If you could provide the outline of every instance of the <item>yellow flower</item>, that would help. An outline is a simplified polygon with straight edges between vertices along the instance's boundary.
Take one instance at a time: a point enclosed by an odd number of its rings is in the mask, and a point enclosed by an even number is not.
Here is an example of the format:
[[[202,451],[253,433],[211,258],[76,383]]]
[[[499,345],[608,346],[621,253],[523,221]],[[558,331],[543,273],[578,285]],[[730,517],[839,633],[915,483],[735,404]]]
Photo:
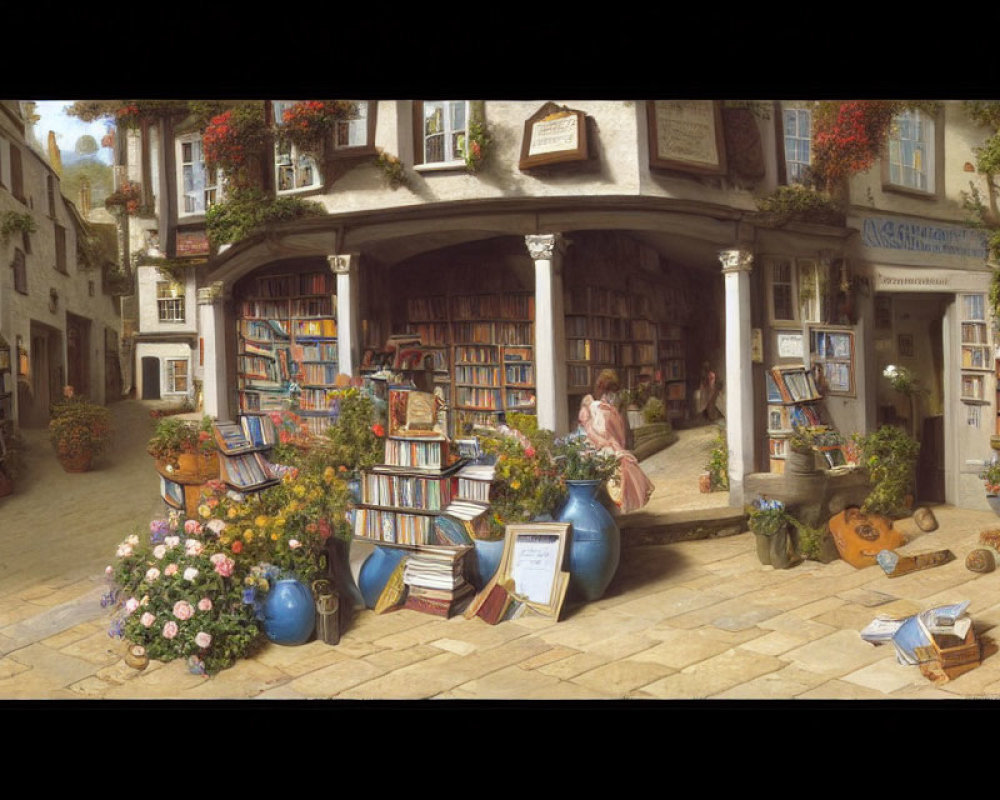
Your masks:
[[[279,539],[279,535],[277,531],[273,532],[272,533],[270,537],[272,541],[276,541]]]
[[[299,509],[299,505],[296,501],[292,501],[287,504],[285,511],[289,514],[295,514]]]
[[[296,496],[301,498],[305,495],[306,491],[305,486],[301,485],[294,486],[293,492]]]
[[[323,480],[328,484],[332,482],[335,476],[335,472],[332,466],[328,466],[324,469],[323,476]]]
[[[230,519],[234,519],[237,515],[237,509],[234,507],[230,507],[227,511],[227,517]]]
[[[253,538],[254,538],[254,534],[252,530],[248,528],[243,533],[243,539],[248,543],[252,542]]]
[[[510,483],[512,489],[516,490],[520,488],[521,484],[518,480],[515,480]]]
[[[283,527],[286,523],[286,519],[283,517],[276,517],[274,521],[275,526],[279,527]]]
[[[197,509],[200,516],[204,518],[209,518],[211,515],[211,508],[206,504],[200,504]]]
[[[255,524],[257,527],[264,528],[268,525],[269,521],[268,517],[265,515],[258,515],[255,520]]]

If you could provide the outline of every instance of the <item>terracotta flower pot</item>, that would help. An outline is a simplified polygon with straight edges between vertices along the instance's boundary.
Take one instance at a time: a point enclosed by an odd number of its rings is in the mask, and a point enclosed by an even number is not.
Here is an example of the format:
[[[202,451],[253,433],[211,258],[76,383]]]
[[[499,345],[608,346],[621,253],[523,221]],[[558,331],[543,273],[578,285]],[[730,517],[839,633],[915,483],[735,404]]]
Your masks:
[[[82,473],[90,470],[92,465],[93,455],[90,451],[85,451],[73,454],[56,454],[61,465],[66,472],[75,473]]]
[[[200,484],[212,479],[219,477],[219,461],[217,452],[209,453],[181,453],[177,458],[177,465],[172,474],[173,479],[180,483]]]

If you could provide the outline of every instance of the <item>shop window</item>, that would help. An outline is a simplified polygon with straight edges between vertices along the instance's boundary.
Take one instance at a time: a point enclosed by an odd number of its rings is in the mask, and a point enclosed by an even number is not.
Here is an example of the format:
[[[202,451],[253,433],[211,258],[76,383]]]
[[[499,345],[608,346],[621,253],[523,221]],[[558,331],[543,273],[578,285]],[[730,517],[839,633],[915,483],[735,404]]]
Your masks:
[[[824,320],[826,303],[825,293],[826,287],[825,270],[815,259],[790,259],[774,259],[767,261],[765,270],[770,318],[772,322],[820,322]]]
[[[891,127],[888,141],[887,164],[885,179],[886,185],[928,193],[935,193],[934,167],[935,137],[935,123],[932,117],[918,110],[909,110],[897,115]]]
[[[418,127],[416,157],[417,163],[426,166],[456,167],[464,166],[463,146],[468,134],[468,123],[470,114],[469,101],[459,100],[453,101],[420,101],[415,104],[415,123]]]
[[[13,261],[12,262],[14,290],[22,294],[28,294],[28,288],[26,272],[26,264],[25,253],[21,250],[15,248]]]
[[[188,359],[166,359],[166,392],[175,394],[188,392]]]
[[[178,158],[180,165],[180,193],[182,200],[179,216],[202,214],[219,200],[219,187],[221,183],[218,173],[206,169],[201,136],[196,135],[178,138]]]
[[[784,109],[783,118],[784,147],[787,184],[804,182],[811,160],[811,112],[807,109]]]
[[[275,186],[278,193],[286,193],[320,188],[322,182],[319,168],[314,158],[302,153],[291,143],[280,141],[280,136],[275,145]],[[295,101],[272,101],[275,122],[280,125],[286,110],[293,105]]]
[[[159,322],[185,322],[185,309],[183,288],[174,283],[167,281],[159,281],[156,286],[157,296],[158,316]]]

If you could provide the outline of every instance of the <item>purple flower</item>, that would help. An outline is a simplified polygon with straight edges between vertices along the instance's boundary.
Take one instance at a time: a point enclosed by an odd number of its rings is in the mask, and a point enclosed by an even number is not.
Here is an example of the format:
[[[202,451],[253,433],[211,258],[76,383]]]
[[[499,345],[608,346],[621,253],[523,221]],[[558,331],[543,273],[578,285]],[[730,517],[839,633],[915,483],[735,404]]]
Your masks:
[[[150,526],[150,539],[153,544],[157,544],[161,543],[168,532],[168,524],[167,520],[161,519],[151,521]]]

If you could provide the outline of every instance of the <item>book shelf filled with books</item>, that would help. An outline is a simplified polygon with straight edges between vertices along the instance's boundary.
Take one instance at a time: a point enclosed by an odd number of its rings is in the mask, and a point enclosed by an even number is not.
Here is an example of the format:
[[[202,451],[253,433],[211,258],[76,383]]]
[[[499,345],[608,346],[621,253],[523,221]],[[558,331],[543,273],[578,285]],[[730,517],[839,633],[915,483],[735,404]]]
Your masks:
[[[484,293],[463,292],[409,297],[406,305],[408,331],[418,338],[424,356],[432,358],[433,383],[452,412],[448,427],[449,433],[456,434],[468,426],[495,427],[500,413],[515,411],[533,414],[536,407],[534,349],[534,297],[530,292]]]
[[[619,343],[630,336],[629,323],[628,297],[625,293],[604,288],[585,286],[572,286],[564,295],[567,375],[567,390],[569,394],[581,395],[593,391],[595,381],[601,370],[607,368],[617,368],[619,364]]]
[[[328,272],[313,270],[250,278],[240,287],[237,297],[237,381],[240,411],[259,412],[291,409],[294,386],[299,388],[297,412],[304,417],[313,432],[322,432],[330,423],[336,409],[326,394],[334,385],[339,369],[337,351],[337,324],[335,314],[333,276]]]
[[[620,345],[620,362],[623,370],[619,377],[624,388],[633,389],[644,379],[650,381],[654,378],[657,370],[657,355],[658,333],[657,324],[651,319],[649,295],[632,293],[630,297],[627,335]]]
[[[473,590],[465,578],[465,555],[472,547],[472,539],[462,519],[449,515],[458,504],[459,472],[463,461],[451,452],[449,439],[442,429],[439,400],[434,394],[401,387],[389,389],[388,422],[384,462],[362,472],[361,499],[354,509],[353,532],[355,538],[372,542],[378,547],[402,548],[407,551],[402,578],[406,593],[405,608],[449,617],[465,599],[470,598]]]
[[[278,439],[272,422],[266,414],[247,414],[240,415],[239,422],[218,421],[213,424],[216,443],[219,451],[220,479],[232,489],[241,493],[256,492],[277,484],[279,480],[266,456]]]
[[[801,364],[775,366],[765,373],[767,409],[767,428],[769,443],[770,472],[784,473],[790,440],[797,429],[802,428],[818,433],[829,433],[829,427],[824,424],[820,403],[822,396],[818,390],[811,370]]]
[[[683,328],[669,323],[659,323],[657,327],[658,337],[657,347],[658,367],[658,374],[664,386],[665,401],[668,419],[685,419],[688,411],[685,342]]]

